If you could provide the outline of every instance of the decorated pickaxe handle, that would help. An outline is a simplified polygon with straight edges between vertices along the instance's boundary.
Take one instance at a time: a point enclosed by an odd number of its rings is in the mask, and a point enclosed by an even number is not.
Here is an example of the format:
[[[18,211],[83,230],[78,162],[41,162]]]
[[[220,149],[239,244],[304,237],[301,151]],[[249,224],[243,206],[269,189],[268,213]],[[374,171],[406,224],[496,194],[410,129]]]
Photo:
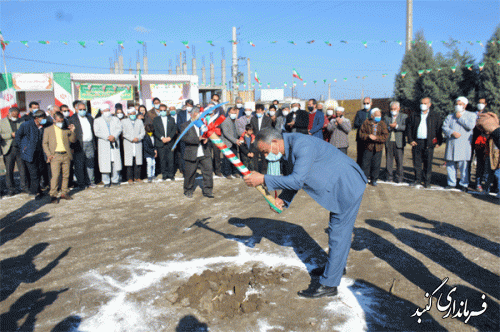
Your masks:
[[[221,150],[224,155],[238,170],[244,177],[251,174],[251,173],[235,154],[227,146],[222,140],[215,132],[217,128],[224,120],[224,116],[220,116],[218,119],[208,126],[208,129],[203,136],[204,137],[209,138],[214,145]],[[275,199],[264,186],[260,185],[255,187],[262,195],[265,199],[272,209],[278,213],[281,213],[283,210],[276,206]]]

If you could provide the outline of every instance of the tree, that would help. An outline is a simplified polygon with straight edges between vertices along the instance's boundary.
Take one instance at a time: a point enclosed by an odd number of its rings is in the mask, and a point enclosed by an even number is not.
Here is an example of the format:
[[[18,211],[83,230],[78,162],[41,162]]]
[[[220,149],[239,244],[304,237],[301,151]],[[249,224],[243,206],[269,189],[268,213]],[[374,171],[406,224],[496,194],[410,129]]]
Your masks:
[[[488,108],[498,113],[500,109],[500,35],[500,24],[496,29],[490,40],[486,46],[486,51],[483,57],[484,69],[479,72],[479,90],[478,92],[479,98],[486,98],[488,104],[489,104]]]

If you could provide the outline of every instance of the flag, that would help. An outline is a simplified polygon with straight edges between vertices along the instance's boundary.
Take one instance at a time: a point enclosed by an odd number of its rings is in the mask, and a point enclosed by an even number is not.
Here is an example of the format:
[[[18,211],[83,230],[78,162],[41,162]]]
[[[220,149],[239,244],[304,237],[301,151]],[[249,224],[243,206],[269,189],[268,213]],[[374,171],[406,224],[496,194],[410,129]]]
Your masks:
[[[303,83],[303,86],[306,86],[307,82],[305,80]]]
[[[271,41],[271,44],[276,44],[278,42],[276,41]]]
[[[366,49],[367,47],[367,41],[363,41],[363,44]]]
[[[467,43],[468,43],[472,46],[474,44],[473,41],[467,41]]]
[[[284,82],[284,87],[287,87],[287,82]]]
[[[139,44],[144,45],[145,42],[143,41],[137,41]]]
[[[318,80],[314,80],[313,82],[316,86],[317,81]]]
[[[432,41],[427,41],[427,44],[430,46],[428,47],[432,47]]]
[[[235,45],[237,44],[237,40],[231,40],[228,42],[230,42]]]
[[[183,43],[185,47],[189,49],[189,45],[188,41],[182,41],[182,43]]]
[[[334,82],[337,82],[337,79],[335,77]],[[325,82],[326,84],[326,79]]]
[[[86,48],[86,42],[84,41],[79,41],[78,43],[84,48]]]
[[[166,41],[160,41],[160,42],[163,46],[167,46]]]
[[[50,44],[50,41],[39,41],[40,45],[41,44],[47,45]]]
[[[424,70],[418,70],[419,77],[420,75],[421,77],[424,72]]]
[[[429,73],[433,70],[431,69],[426,69],[425,72],[427,73]]]
[[[440,68],[437,68],[438,72],[440,72],[442,68],[438,67]]]
[[[347,81],[347,78],[343,78],[344,81]]]
[[[401,74],[402,78],[406,78],[405,77],[407,73],[408,72],[405,71],[401,72]]]
[[[472,68],[473,64],[468,64],[465,66],[468,70],[472,71]]]
[[[480,71],[482,71],[484,67],[485,63],[483,62],[481,63],[479,63],[479,67]]]
[[[479,41],[475,41],[482,47],[484,47],[483,43],[481,42],[483,41],[477,40]]]
[[[68,45],[68,41],[63,41],[61,42],[65,45]]]
[[[288,42],[294,45],[295,45],[297,44],[293,41],[290,41]]]
[[[20,41],[21,43],[27,47],[30,47],[28,45],[28,41]]]
[[[53,75],[53,83],[55,104],[58,106],[65,105],[72,105],[73,101],[72,92],[71,77],[70,73],[62,73],[54,72]]]
[[[3,52],[5,49],[7,44],[5,42],[2,34],[0,30],[0,42]]]
[[[123,41],[118,41],[118,45],[123,49],[124,49]]]
[[[2,119],[8,116],[8,110],[12,107],[17,107],[16,98],[16,92],[13,87],[12,80],[12,75],[10,74],[0,76],[0,114]]]
[[[382,40],[381,43],[388,43],[388,41],[386,40]]]
[[[298,72],[294,69],[293,70],[293,77],[294,77],[302,81],[303,80]]]
[[[297,86],[296,85],[296,82],[293,82],[293,87]]]
[[[212,46],[216,46],[212,43],[214,42],[210,40],[211,41],[208,41],[206,42]]]
[[[498,60],[497,63],[497,65],[500,65],[500,60]]]
[[[104,45],[104,41],[98,41],[98,43],[101,47],[102,46]]]
[[[382,74],[382,76],[383,78],[387,76],[387,74]]]
[[[315,42],[315,40],[311,40],[306,42],[309,44],[311,44]]]
[[[456,70],[456,66],[452,66],[451,69],[454,74]]]
[[[402,41],[400,40],[398,40],[397,43],[401,46],[402,45]]]
[[[255,47],[255,44],[251,41],[247,42],[253,47]]]
[[[332,45],[329,41],[325,41],[325,42],[328,46],[332,46]]]
[[[345,40],[342,40],[339,42],[347,44],[349,43]]]
[[[327,80],[325,78],[323,81],[325,85]]]
[[[269,84],[268,82],[267,87],[270,88],[270,83]]]
[[[261,84],[261,82],[259,78],[258,74],[255,70],[254,74],[254,78],[257,83]]]

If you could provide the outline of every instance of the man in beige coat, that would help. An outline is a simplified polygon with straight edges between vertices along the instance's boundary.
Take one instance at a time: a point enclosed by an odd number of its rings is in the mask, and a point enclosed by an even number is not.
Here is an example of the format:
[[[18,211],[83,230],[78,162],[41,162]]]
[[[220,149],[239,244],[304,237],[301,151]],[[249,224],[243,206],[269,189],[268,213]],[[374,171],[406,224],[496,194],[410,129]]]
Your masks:
[[[44,130],[43,140],[42,144],[44,152],[47,157],[47,163],[50,163],[52,177],[50,184],[50,191],[51,203],[58,203],[57,195],[60,175],[62,172],[61,197],[63,199],[69,200],[73,199],[68,195],[68,186],[70,171],[70,165],[72,158],[72,152],[70,148],[70,143],[76,143],[76,137],[74,133],[75,127],[71,123],[66,130],[65,126],[64,115],[60,112],[56,112],[54,115],[54,124]]]

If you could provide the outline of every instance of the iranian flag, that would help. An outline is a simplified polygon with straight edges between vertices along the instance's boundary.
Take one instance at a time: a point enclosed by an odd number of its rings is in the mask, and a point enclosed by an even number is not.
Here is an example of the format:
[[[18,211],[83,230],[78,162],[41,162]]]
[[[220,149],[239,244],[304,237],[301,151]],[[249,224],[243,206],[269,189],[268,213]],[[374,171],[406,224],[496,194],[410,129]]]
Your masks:
[[[247,42],[253,47],[255,47],[255,44],[251,41]]]
[[[17,107],[16,98],[16,93],[13,87],[12,78],[11,74],[1,74],[0,79],[0,110],[1,118],[5,118],[8,114],[8,110],[12,107]]]
[[[261,82],[257,73],[258,72],[254,72],[254,77],[255,81],[259,84],[261,84]]]
[[[302,81],[303,80],[298,72],[294,69],[293,70],[293,77],[298,79]]]
[[[71,92],[71,82],[70,73],[58,72],[53,73],[54,90],[55,104],[60,107],[62,104],[67,105],[71,110],[72,106],[73,100]]]
[[[7,43],[5,43],[3,36],[0,30],[0,43],[3,51],[5,51],[5,50]]]

